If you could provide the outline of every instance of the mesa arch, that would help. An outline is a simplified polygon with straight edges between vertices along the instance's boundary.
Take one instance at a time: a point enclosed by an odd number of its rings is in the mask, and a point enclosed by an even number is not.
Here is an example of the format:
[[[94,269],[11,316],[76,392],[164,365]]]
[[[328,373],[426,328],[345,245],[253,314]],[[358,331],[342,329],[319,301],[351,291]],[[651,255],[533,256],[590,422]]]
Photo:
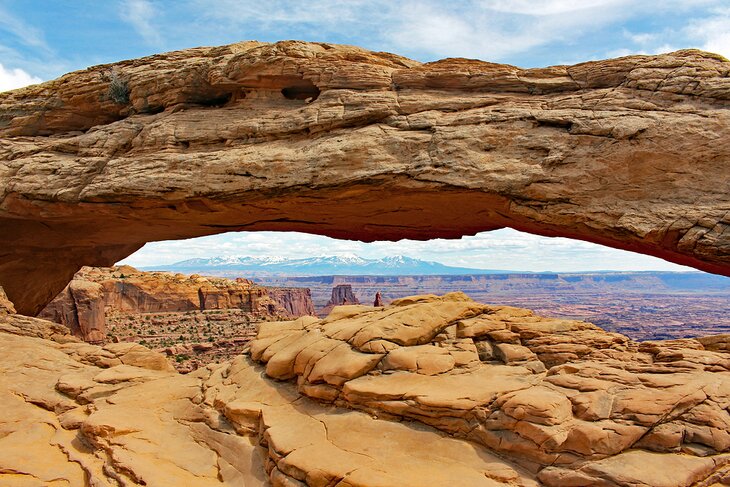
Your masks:
[[[0,283],[21,313],[34,315],[62,288],[81,265],[111,265],[150,241],[191,237],[237,230],[293,230],[359,240],[455,237],[506,226],[543,235],[572,237],[648,254],[715,273],[730,276],[730,62],[718,56],[694,50],[527,70],[479,61],[452,58],[425,65],[399,56],[346,46],[289,41],[272,44],[249,42],[214,48],[198,48],[89,68],[36,86],[0,94]]]

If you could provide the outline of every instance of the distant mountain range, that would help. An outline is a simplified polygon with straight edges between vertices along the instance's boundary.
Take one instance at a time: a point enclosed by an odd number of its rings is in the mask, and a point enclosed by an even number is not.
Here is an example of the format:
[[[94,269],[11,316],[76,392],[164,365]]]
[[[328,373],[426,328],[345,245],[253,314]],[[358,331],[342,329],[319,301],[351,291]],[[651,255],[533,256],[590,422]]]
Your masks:
[[[185,273],[205,273],[215,275],[230,275],[234,273],[244,273],[251,276],[262,275],[314,276],[335,275],[435,275],[490,274],[508,274],[516,271],[480,269],[448,266],[437,262],[421,260],[404,256],[396,256],[379,259],[367,259],[354,255],[305,258],[301,259],[238,257],[221,257],[188,259],[173,264],[142,268],[146,270],[161,270]]]

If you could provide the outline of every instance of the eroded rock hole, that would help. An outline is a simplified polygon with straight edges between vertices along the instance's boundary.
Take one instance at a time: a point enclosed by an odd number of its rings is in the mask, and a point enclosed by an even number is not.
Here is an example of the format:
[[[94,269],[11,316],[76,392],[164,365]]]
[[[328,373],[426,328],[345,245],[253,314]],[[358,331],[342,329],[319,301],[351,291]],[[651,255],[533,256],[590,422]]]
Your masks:
[[[163,112],[166,108],[162,105],[146,105],[141,111],[141,113],[149,115],[156,114]]]
[[[209,107],[221,107],[228,103],[232,98],[233,94],[229,92],[227,93],[222,93],[213,95],[206,97],[201,97],[192,101],[194,103],[198,105]]]
[[[300,84],[286,87],[281,90],[282,95],[286,98],[292,100],[308,100],[313,101],[317,99],[320,93],[320,89],[308,80],[302,80]]]

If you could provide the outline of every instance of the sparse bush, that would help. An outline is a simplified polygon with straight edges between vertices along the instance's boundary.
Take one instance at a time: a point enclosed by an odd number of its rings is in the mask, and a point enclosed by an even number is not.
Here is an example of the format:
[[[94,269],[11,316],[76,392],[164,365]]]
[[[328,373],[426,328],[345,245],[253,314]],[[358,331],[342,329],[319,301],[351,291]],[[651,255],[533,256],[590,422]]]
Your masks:
[[[122,77],[116,70],[112,69],[103,77],[109,81],[109,85],[107,95],[111,100],[118,104],[125,105],[129,104],[130,100],[129,95],[129,89],[127,80]]]

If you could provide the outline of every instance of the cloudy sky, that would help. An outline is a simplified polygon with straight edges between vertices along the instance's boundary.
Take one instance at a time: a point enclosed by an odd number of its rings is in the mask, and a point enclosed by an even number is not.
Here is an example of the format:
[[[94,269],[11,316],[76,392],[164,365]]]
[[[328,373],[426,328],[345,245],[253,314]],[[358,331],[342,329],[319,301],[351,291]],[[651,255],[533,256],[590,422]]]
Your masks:
[[[225,44],[250,39],[265,41],[289,39],[355,44],[369,49],[391,51],[425,62],[451,56],[475,58],[527,67],[566,64],[631,54],[650,54],[695,47],[730,56],[730,3],[726,0],[665,0],[660,2],[628,0],[470,0],[452,1],[420,0],[312,0],[308,1],[250,0],[76,0],[72,1],[0,0],[0,92],[57,77],[63,73],[92,65],[196,46]],[[684,268],[656,259],[566,239],[547,239],[506,229],[459,240],[362,244],[300,234],[282,233],[229,234],[178,242],[151,243],[125,261],[133,265],[154,265],[192,257],[222,255],[261,255],[296,256],[358,254],[368,258],[400,254],[456,265],[497,269],[542,270],[652,269],[679,270]]]

